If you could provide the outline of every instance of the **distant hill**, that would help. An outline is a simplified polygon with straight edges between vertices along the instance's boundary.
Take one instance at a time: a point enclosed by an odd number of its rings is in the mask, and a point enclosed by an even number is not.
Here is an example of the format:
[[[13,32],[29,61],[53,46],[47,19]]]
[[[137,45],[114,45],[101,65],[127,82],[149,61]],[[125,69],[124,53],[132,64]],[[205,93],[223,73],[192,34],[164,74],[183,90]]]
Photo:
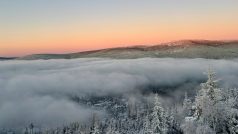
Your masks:
[[[157,44],[159,45],[149,46],[136,46],[128,47],[112,48],[99,50],[82,52],[66,54],[38,54],[30,55],[23,57],[17,59],[24,60],[47,59],[65,59],[82,58],[97,57],[123,59],[142,58],[146,57],[159,58],[163,57],[184,58],[200,58],[217,59],[226,58],[224,59],[234,58],[238,58],[238,41],[219,41],[199,40],[181,40],[183,41],[179,41]]]
[[[0,57],[0,61],[3,60],[11,60],[17,58],[15,57]]]

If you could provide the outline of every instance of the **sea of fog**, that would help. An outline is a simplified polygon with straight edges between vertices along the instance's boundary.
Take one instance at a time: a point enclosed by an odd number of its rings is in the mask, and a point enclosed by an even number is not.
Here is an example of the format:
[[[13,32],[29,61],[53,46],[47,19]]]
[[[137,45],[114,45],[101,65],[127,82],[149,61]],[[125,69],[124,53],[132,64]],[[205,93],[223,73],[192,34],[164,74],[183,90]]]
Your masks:
[[[23,61],[18,60],[0,61],[0,127],[21,127],[26,125],[30,122],[34,122],[38,124],[51,125],[55,126],[75,121],[86,121],[95,112],[102,115],[106,114],[105,111],[92,108],[84,105],[78,104],[71,100],[68,96],[77,96],[81,97],[94,96],[126,95],[131,94],[142,94],[149,92],[157,92],[174,98],[182,96],[185,91],[194,92],[199,88],[199,84],[207,79],[204,73],[210,66],[217,74],[220,86],[224,88],[233,87],[238,87],[238,60],[220,60],[198,59],[185,59],[163,58],[124,59],[123,60],[115,59],[89,58],[87,59],[59,60],[45,60]]]

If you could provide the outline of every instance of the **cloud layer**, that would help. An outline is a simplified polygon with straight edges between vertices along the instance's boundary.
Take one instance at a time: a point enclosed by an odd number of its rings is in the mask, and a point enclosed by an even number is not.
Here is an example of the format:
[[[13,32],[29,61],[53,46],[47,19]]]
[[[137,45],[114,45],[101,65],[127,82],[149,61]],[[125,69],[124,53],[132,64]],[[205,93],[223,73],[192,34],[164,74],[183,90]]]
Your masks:
[[[114,94],[114,95],[151,90],[158,90],[171,94],[175,96],[179,96],[180,90],[194,90],[195,87],[198,87],[200,82],[206,80],[206,76],[202,73],[210,66],[217,72],[217,76],[220,80],[221,86],[226,87],[238,87],[238,60],[219,60],[197,59],[179,59],[165,58],[159,59],[146,58],[142,59],[115,60],[109,59],[85,59],[63,60],[51,60],[45,61],[41,60],[33,61],[4,61],[0,62],[0,127],[16,127],[23,126],[32,122],[37,122],[38,124],[57,125],[78,120],[83,121],[88,119],[95,110],[89,107],[77,104],[68,99],[68,96],[79,96],[84,97],[89,95],[102,96]]]

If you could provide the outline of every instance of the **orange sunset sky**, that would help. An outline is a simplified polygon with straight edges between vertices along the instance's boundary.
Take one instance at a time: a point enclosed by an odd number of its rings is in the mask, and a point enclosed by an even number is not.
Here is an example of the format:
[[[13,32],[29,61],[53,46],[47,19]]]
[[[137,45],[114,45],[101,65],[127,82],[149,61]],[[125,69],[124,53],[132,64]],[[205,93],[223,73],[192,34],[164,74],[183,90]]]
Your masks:
[[[185,0],[178,1],[172,0],[140,0],[136,1],[130,0],[91,0],[74,0],[70,1],[62,0],[41,0],[37,1],[23,0],[2,0],[0,3],[0,56],[20,56],[38,53],[64,53],[75,52],[122,46],[139,45],[152,45],[164,42],[185,39],[229,40],[238,40],[238,0],[197,0],[199,1]]]

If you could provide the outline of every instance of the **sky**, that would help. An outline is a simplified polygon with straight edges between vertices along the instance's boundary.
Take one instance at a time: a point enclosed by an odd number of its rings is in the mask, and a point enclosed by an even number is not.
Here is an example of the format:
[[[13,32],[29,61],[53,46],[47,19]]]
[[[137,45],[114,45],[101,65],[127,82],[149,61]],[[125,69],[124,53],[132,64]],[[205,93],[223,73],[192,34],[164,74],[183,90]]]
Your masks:
[[[65,53],[123,46],[138,45],[153,45],[163,42],[186,39],[230,40],[238,39],[238,0],[178,0],[180,1],[172,0],[37,0],[0,0],[0,56],[20,56],[38,53]]]

